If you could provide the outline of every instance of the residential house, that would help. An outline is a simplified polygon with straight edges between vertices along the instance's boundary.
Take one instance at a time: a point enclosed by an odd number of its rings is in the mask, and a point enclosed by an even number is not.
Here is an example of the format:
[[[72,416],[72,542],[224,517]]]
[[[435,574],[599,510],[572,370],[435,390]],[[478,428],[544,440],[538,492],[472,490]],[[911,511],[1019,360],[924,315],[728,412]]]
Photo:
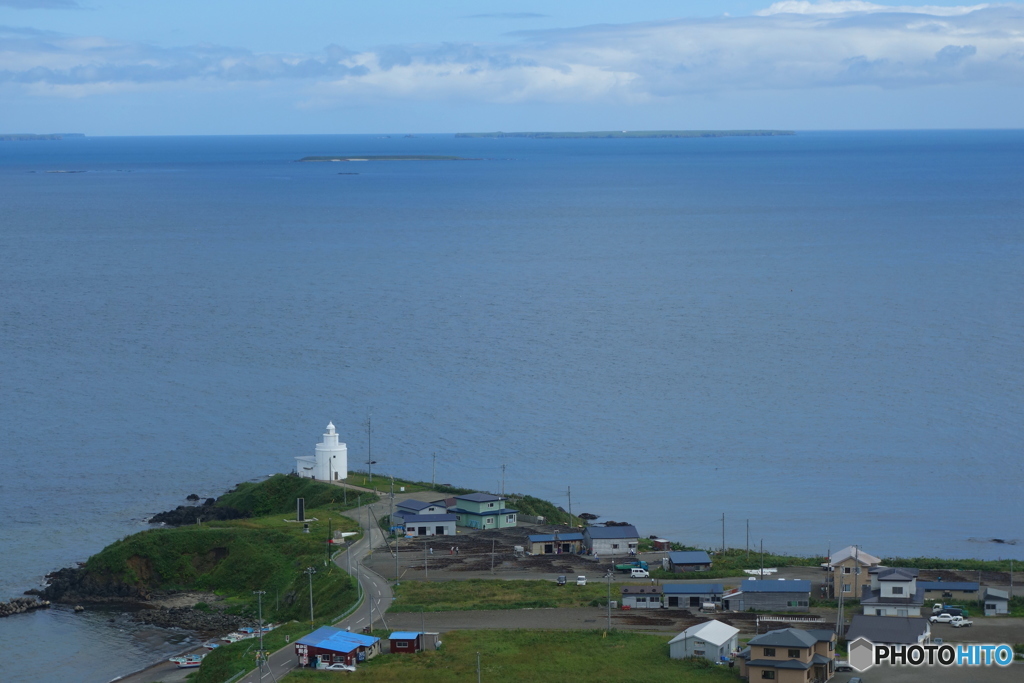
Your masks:
[[[390,653],[394,654],[401,653],[415,653],[424,650],[436,650],[440,644],[439,633],[413,632],[403,632],[399,631],[391,634],[389,638]]]
[[[1009,613],[1009,592],[990,588],[986,588],[984,596],[984,616],[992,616],[1005,615]]]
[[[857,598],[862,595],[863,587],[870,584],[869,568],[879,566],[881,559],[861,550],[855,546],[849,546],[832,554],[827,565],[830,574],[826,579],[825,584],[827,596],[834,598],[840,597],[840,592],[844,598]]]
[[[712,562],[706,551],[674,551],[668,553],[666,558],[669,570],[673,572],[679,572],[702,571],[710,569],[712,565]]]
[[[924,603],[931,603],[938,602],[945,603],[971,601],[978,602],[980,594],[980,586],[978,582],[955,582],[938,580],[940,581],[918,581],[916,585],[924,590]]]
[[[455,505],[448,510],[456,515],[456,521],[459,526],[481,529],[508,528],[516,526],[518,510],[504,507],[505,498],[486,493],[473,493],[455,497]]]
[[[635,527],[631,525],[621,526],[588,526],[583,530],[585,548],[589,553],[601,556],[608,556],[629,555],[638,549],[639,536]]]
[[[682,608],[699,609],[706,604],[714,604],[718,610],[722,608],[722,597],[724,592],[722,584],[685,584],[663,583],[662,588],[664,599],[664,606],[670,608]]]
[[[902,617],[919,617],[924,603],[924,589],[916,582],[920,570],[903,568],[890,568],[879,566],[869,569],[871,584],[864,587],[861,600],[864,615]]]
[[[781,683],[823,683],[833,677],[835,668],[835,631],[822,629],[806,630],[788,628],[772,631],[752,638],[745,649],[736,656],[740,666],[740,676],[752,681],[772,680]]]
[[[846,634],[847,642],[851,642],[860,637],[865,638],[873,643],[881,645],[906,645],[927,643],[931,638],[930,624],[927,619],[920,617],[897,617],[854,614]]]
[[[732,653],[738,650],[738,637],[739,629],[716,620],[711,620],[688,628],[669,641],[670,657],[674,659],[683,659],[691,657],[703,658],[713,662],[726,661]]]
[[[741,582],[740,588],[722,596],[722,609],[732,611],[745,611],[749,610],[766,611],[807,612],[809,607],[811,584],[810,580],[768,580],[748,579]]]
[[[634,585],[621,587],[621,607],[624,609],[656,609],[662,607],[662,587],[658,585]]]
[[[556,532],[552,534],[528,535],[529,552],[534,555],[570,553],[577,554],[582,553],[583,541],[583,534],[578,532]]]
[[[396,512],[396,520],[402,520],[406,537],[445,536],[456,536],[457,515],[453,514],[430,514],[420,515],[408,514],[399,518]]]
[[[336,663],[342,663],[352,665],[372,658],[381,652],[380,638],[367,635],[353,633],[328,626],[324,626],[297,640],[295,644],[295,651],[301,666],[315,666]]]

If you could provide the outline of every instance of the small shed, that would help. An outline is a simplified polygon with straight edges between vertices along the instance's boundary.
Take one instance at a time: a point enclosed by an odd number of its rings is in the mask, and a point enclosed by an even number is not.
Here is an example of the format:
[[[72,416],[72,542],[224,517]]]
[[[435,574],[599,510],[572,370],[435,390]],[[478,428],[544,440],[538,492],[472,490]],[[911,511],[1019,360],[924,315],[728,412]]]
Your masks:
[[[986,587],[984,599],[984,616],[990,616],[1005,615],[1009,613],[1009,592]]]
[[[703,571],[711,568],[712,562],[706,551],[674,551],[668,553],[669,567],[670,571],[677,572]]]
[[[621,590],[622,601],[621,605],[623,609],[656,609],[662,607],[662,587],[657,585],[645,585],[641,586],[624,586]]]
[[[739,590],[723,596],[723,609],[733,611],[761,610],[766,611],[808,612],[811,584],[809,580],[794,579],[790,580],[766,580],[748,579],[741,582]]]
[[[313,666],[340,663],[351,665],[370,659],[380,653],[380,639],[372,636],[353,633],[327,626],[323,626],[295,642],[295,651],[301,666]]]
[[[661,538],[651,538],[653,551],[666,551],[671,550],[672,543],[670,540]]]
[[[694,608],[699,609],[707,603],[714,603],[720,609],[724,591],[723,584],[684,584],[664,583],[662,587],[665,605],[669,608]]]
[[[404,525],[406,537],[413,537],[436,536],[456,535],[456,514],[428,514],[424,515],[412,514],[406,514],[400,517],[396,514],[396,522],[401,521]]]
[[[404,653],[414,653],[425,650],[436,650],[440,644],[439,633],[421,632],[408,632],[398,631],[393,633],[388,637],[391,654]]]
[[[584,529],[584,543],[588,552],[602,556],[610,556],[629,555],[638,549],[639,535],[635,527],[631,525],[601,527],[597,526],[589,526]]]
[[[565,533],[528,535],[529,552],[534,555],[570,553],[578,554],[582,551],[583,543],[583,534],[576,532],[567,532]]]
[[[739,629],[716,620],[711,620],[688,628],[669,641],[670,657],[674,659],[683,659],[691,657],[699,657],[715,662],[727,660],[732,653],[738,650],[738,637]]]

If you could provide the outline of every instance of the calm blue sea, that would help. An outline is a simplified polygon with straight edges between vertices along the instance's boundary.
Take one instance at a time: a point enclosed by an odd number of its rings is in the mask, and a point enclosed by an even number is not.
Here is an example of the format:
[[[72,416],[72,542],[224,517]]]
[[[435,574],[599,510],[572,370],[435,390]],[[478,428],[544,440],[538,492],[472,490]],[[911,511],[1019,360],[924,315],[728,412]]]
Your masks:
[[[1024,434],[1024,132],[810,132],[791,137],[672,140],[478,140],[439,136],[335,136],[92,138],[0,144],[0,599],[38,585],[45,573],[86,558],[116,538],[144,529],[147,515],[292,466],[333,419],[355,463],[366,460],[365,418],[372,410],[374,470],[429,480],[435,452],[438,480],[499,491],[504,463],[507,490],[537,494],[574,509],[636,524],[641,531],[701,546],[719,545],[724,512],[727,544],[743,547],[748,518],[752,541],[774,551],[821,553],[856,542],[876,556],[1022,557],[1024,548],[985,540],[1024,541],[1021,446]],[[161,633],[139,633],[98,613],[81,618],[56,610],[0,620],[5,681],[38,681],[41,660],[56,679],[102,682],[160,657]],[[459,154],[475,161],[294,163],[305,154]],[[52,639],[77,655],[53,659]]]

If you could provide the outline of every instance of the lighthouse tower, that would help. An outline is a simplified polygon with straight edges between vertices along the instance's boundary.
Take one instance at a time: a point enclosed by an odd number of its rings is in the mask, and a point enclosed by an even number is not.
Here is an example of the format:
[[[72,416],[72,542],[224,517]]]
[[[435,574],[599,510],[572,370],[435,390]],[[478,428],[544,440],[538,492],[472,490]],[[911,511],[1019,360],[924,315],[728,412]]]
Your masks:
[[[300,476],[324,481],[329,480],[341,480],[347,478],[347,445],[340,442],[333,423],[329,423],[321,443],[316,444],[314,457],[302,456],[296,457],[296,471]]]

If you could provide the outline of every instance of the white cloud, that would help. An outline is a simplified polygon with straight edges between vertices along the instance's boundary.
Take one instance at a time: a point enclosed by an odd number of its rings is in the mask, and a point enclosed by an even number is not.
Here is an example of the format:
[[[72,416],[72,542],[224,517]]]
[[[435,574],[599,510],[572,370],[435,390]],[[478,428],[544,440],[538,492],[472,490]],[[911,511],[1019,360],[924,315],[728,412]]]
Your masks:
[[[971,7],[887,7],[857,0],[811,3],[792,0],[775,3],[758,16],[608,25],[516,34],[505,44],[396,45],[356,53],[337,46],[303,54],[273,54],[208,44],[167,49],[144,44],[0,27],[0,87],[82,96],[134,88],[183,88],[197,90],[224,85],[243,87],[289,82],[295,86],[279,88],[283,97],[293,98],[299,90],[303,104],[378,102],[386,100],[453,100],[498,103],[563,102],[635,103],[699,93],[753,90],[789,90],[862,86],[888,88],[986,83],[1013,88],[1024,86],[1024,8],[1020,5],[979,5]]]

